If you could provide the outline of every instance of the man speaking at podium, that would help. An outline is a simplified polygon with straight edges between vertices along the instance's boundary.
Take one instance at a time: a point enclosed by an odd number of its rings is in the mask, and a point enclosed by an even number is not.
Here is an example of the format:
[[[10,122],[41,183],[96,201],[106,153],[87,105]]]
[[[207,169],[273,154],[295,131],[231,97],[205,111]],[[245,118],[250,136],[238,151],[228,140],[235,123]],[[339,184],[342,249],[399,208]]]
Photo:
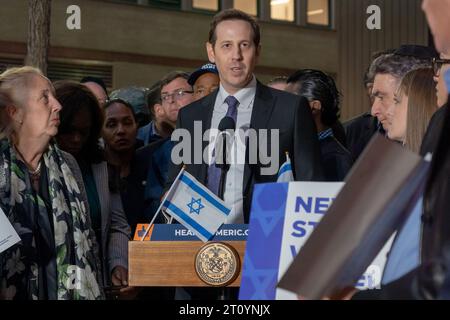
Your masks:
[[[168,187],[171,185],[182,166],[197,179],[224,200],[234,213],[227,223],[248,223],[253,187],[255,183],[276,182],[279,167],[286,159],[286,151],[291,159],[295,180],[308,181],[322,180],[322,169],[316,128],[306,99],[264,86],[256,78],[253,73],[261,51],[259,26],[253,17],[239,10],[231,9],[220,12],[213,18],[206,47],[210,62],[215,63],[219,71],[220,87],[213,93],[181,109],[178,116],[177,128],[171,138],[176,141],[180,132],[189,133],[190,138],[186,148],[186,141],[180,138],[172,153]],[[236,140],[227,152],[237,155],[242,161],[231,160],[229,166],[220,166],[215,153],[216,146],[210,133],[213,129],[226,130],[236,130],[235,136]],[[209,156],[206,162],[203,156],[200,162],[194,158],[206,150]],[[189,153],[194,159],[180,161],[179,159]],[[254,140],[254,133],[259,137]],[[198,129],[201,125],[201,136]]]

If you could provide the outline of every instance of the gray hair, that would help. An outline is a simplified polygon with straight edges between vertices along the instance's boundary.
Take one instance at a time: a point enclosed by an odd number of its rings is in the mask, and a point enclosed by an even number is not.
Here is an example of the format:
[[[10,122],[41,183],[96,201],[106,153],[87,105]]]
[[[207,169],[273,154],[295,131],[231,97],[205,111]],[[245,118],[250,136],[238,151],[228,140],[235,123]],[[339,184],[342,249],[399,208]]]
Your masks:
[[[372,63],[369,69],[368,73],[374,77],[378,74],[388,74],[400,80],[409,72],[417,69],[424,68],[431,68],[431,59],[422,59],[410,56],[403,56],[395,54],[383,54],[376,58]]]
[[[35,76],[40,76],[46,79],[50,82],[42,73],[39,69],[28,66],[22,67],[14,67],[6,70],[0,74],[0,91],[3,93],[4,97],[1,107],[0,122],[0,140],[8,136],[13,132],[11,122],[6,113],[6,105],[13,105],[17,107],[22,107],[28,95],[28,89],[32,81]]]
[[[364,86],[367,88],[369,86],[373,85],[374,80],[375,76],[374,71],[372,67],[374,61],[381,56],[391,54],[395,52],[395,49],[386,49],[388,50],[377,51],[372,54],[371,59],[372,63],[368,66],[363,79]]]

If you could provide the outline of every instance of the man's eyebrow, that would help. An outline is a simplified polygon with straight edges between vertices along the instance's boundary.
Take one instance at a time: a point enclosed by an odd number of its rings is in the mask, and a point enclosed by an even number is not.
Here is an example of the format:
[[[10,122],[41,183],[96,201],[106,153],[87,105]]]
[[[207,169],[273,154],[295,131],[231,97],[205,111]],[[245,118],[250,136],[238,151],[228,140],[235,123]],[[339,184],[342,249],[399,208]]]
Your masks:
[[[177,92],[181,90],[188,90],[186,89],[185,89],[181,87],[173,90],[172,89],[172,93]],[[161,94],[167,94],[170,92],[168,91],[162,91]]]
[[[373,90],[372,92],[372,96],[381,96],[385,94],[378,90]]]

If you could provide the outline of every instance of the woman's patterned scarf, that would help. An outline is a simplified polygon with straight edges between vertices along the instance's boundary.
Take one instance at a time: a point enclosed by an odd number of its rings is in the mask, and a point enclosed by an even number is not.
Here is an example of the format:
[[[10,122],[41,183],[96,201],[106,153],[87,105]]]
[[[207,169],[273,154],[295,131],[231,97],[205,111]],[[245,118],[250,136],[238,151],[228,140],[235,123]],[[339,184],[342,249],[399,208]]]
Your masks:
[[[40,269],[38,264],[39,258],[37,254],[35,234],[36,224],[32,220],[23,217],[32,216],[37,212],[48,216],[53,219],[54,247],[57,251],[49,253],[56,258],[56,296],[58,300],[90,300],[103,298],[103,291],[99,284],[101,277],[94,232],[92,231],[87,211],[83,202],[80,189],[74,176],[60,151],[55,145],[51,144],[43,156],[41,166],[45,165],[47,176],[51,210],[50,215],[42,198],[36,195],[33,191],[27,169],[23,163],[17,160],[15,151],[8,140],[4,139],[0,141],[0,203],[1,207],[20,236],[22,241],[0,254],[0,299],[39,299],[39,285]]]

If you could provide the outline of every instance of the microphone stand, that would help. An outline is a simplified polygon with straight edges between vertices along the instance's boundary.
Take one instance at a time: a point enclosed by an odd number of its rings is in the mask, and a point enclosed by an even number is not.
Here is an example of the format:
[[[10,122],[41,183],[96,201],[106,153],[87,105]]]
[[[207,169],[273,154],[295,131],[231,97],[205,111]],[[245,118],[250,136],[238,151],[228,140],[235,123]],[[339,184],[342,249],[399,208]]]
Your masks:
[[[228,173],[230,166],[227,155],[230,150],[227,150],[227,138],[232,140],[232,134],[227,130],[234,130],[236,126],[234,119],[230,117],[226,116],[221,121],[218,128],[221,133],[221,137],[223,140],[221,147],[222,147],[222,153],[216,154],[223,163],[217,163],[216,161],[216,166],[221,169],[218,191],[218,197],[223,200],[226,186],[227,171]],[[219,291],[218,300],[226,300],[230,299],[230,293],[229,288],[221,287]]]
[[[227,161],[227,154],[229,150],[227,150],[227,138],[228,134],[224,132],[225,136],[223,139],[223,143],[222,156],[223,163],[218,165],[220,167],[221,171],[220,180],[219,179],[218,197],[223,200],[224,200],[224,196],[226,183],[227,174],[230,167],[230,165]],[[220,287],[219,291],[218,300],[220,301],[224,301],[229,299],[229,295],[228,288],[224,287]]]
[[[223,200],[224,200],[224,196],[226,181],[226,176],[229,169],[229,165],[223,165],[221,168],[221,173],[219,182],[218,197]]]

